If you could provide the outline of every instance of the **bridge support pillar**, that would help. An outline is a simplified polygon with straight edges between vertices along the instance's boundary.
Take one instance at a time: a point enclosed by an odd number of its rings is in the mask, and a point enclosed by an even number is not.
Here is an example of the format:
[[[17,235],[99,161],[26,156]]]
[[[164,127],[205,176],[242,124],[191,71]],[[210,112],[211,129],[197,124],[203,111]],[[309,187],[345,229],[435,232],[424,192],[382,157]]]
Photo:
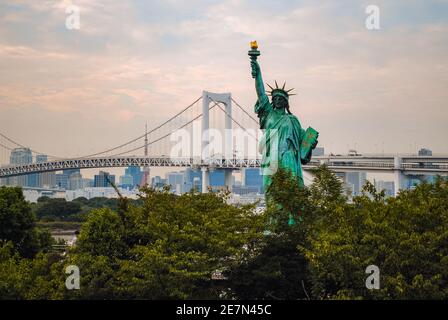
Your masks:
[[[206,193],[208,192],[209,182],[209,168],[205,166],[203,166],[201,167],[202,175],[202,193]]]
[[[246,184],[246,168],[241,168],[241,183],[244,187]]]
[[[232,191],[232,186],[233,182],[232,175],[232,170],[228,169],[229,170],[225,170],[225,185],[229,191]]]
[[[403,188],[403,183],[405,178],[403,173],[402,166],[402,158],[400,157],[394,157],[394,196],[397,196],[399,191]]]

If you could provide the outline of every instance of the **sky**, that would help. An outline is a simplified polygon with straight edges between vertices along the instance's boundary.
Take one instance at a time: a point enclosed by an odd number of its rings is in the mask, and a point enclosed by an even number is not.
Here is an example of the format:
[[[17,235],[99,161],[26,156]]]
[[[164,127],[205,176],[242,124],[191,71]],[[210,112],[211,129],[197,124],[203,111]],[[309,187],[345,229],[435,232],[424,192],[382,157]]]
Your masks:
[[[304,127],[311,126],[320,132],[319,145],[324,146],[327,152],[344,153],[353,148],[362,153],[415,153],[419,147],[428,147],[438,154],[448,154],[448,104],[448,0],[352,0],[222,1],[176,0],[120,1],[104,0],[42,1],[0,0],[0,131],[24,145],[51,155],[76,156],[97,152],[127,141],[143,132],[146,121],[151,129],[187,106],[205,90],[213,92],[231,92],[235,100],[252,112],[256,97],[247,51],[251,40],[258,40],[261,55],[259,59],[265,82],[285,82],[299,94],[290,99],[291,111],[297,115]],[[365,27],[367,5],[376,5],[380,10],[380,30],[370,30]],[[80,29],[66,29],[67,9],[72,4],[80,8]]]

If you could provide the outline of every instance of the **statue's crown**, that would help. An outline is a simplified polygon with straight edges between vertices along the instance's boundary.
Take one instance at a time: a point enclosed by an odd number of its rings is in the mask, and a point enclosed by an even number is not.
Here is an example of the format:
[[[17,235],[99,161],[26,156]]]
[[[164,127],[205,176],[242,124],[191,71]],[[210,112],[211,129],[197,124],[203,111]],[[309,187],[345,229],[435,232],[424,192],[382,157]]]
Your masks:
[[[296,95],[288,93],[295,89],[293,88],[286,90],[285,91],[286,81],[281,88],[278,85],[276,80],[275,82],[275,88],[268,84],[267,84],[271,90],[266,92],[273,97],[277,95],[280,95],[286,98],[287,99],[290,97],[288,96]]]

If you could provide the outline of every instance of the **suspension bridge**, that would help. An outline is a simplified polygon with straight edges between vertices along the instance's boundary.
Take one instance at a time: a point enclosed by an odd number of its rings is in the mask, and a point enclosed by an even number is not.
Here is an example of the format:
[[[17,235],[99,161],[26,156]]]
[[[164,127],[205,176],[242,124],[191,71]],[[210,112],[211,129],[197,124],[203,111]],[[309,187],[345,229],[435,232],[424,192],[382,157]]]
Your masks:
[[[225,170],[226,186],[231,187],[232,171],[250,167],[260,167],[261,155],[253,147],[257,145],[261,132],[258,128],[258,121],[253,115],[252,110],[248,110],[233,99],[230,93],[214,93],[203,91],[202,95],[180,111],[165,121],[138,136],[118,145],[90,154],[73,157],[51,155],[20,143],[6,134],[0,133],[0,179],[32,174],[64,170],[137,166],[145,168],[158,167],[190,167],[202,170],[202,190],[206,192],[209,182],[209,172],[217,168]],[[448,157],[356,156],[322,156],[313,158],[311,162],[303,167],[305,171],[312,169],[324,163],[331,169],[342,174],[355,171],[384,172],[394,173],[395,193],[401,188],[406,175],[415,175],[448,174]],[[11,152],[18,148],[29,149],[32,155],[32,159],[12,159]],[[173,155],[173,150],[179,149],[179,139],[172,139],[176,136],[183,139],[183,150]],[[216,138],[215,132],[221,132],[222,141]],[[241,144],[235,143],[235,139],[240,139]],[[234,130],[239,130],[236,135]],[[304,178],[310,182],[308,177]]]

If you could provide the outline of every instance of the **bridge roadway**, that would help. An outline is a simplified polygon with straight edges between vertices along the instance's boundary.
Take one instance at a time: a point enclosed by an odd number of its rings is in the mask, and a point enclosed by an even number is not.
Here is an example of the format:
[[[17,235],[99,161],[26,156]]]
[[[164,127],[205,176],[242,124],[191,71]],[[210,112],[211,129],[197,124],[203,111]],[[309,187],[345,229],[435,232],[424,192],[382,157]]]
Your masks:
[[[35,173],[39,173],[72,169],[83,169],[117,167],[139,166],[160,167],[187,167],[202,168],[206,167],[211,168],[238,169],[252,167],[260,167],[261,159],[221,159],[217,158],[198,160],[191,158],[184,158],[128,156],[122,156],[120,157],[102,157],[56,160],[46,162],[29,164],[0,166],[0,178],[4,178]],[[316,167],[320,164],[326,163],[330,169],[336,172],[354,172],[358,171],[381,172],[399,172],[406,175],[423,175],[438,174],[443,175],[448,174],[448,157],[372,156],[322,156],[313,158],[309,164],[303,166],[304,170],[309,170]]]

